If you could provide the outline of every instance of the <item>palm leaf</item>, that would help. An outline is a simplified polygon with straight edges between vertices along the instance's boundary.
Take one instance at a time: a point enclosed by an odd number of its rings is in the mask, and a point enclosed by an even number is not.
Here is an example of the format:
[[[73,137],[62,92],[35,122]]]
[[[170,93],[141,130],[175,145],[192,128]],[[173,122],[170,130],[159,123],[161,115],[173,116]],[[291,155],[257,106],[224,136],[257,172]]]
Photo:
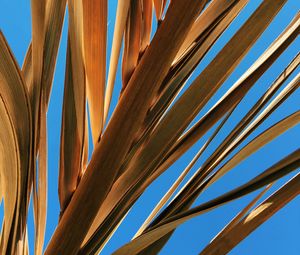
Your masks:
[[[286,154],[280,159],[274,155],[272,164],[258,171],[248,163],[258,155],[268,157],[272,152],[267,145],[279,139],[300,123],[300,112],[297,104],[286,107],[298,95],[300,54],[298,48],[288,63],[280,64],[280,74],[274,79],[267,76],[291,48],[297,44],[300,26],[300,12],[294,18],[256,59],[253,64],[242,72],[242,62],[250,58],[271,23],[278,21],[277,15],[286,4],[291,4],[288,0],[264,0],[247,16],[251,0],[171,0],[131,0],[118,1],[109,62],[107,56],[110,40],[111,2],[106,0],[65,1],[53,0],[41,1],[31,0],[32,38],[20,69],[4,36],[0,32],[0,200],[4,213],[0,238],[0,254],[28,255],[32,240],[27,229],[29,215],[33,213],[35,229],[33,250],[35,255],[79,254],[101,254],[128,214],[149,187],[164,174],[171,174],[171,169],[178,168],[177,176],[150,213],[131,240],[112,254],[158,254],[179,226],[192,219],[259,190],[258,194],[216,235],[200,254],[226,254],[278,211],[300,194],[299,179],[300,151],[287,148],[276,148]],[[66,22],[67,40],[59,160],[58,194],[60,206],[59,221],[49,243],[44,247],[48,206],[54,201],[47,201],[48,177],[48,160],[56,150],[48,149],[48,141],[52,139],[47,116],[58,53],[63,27],[67,5],[67,18]],[[221,190],[216,198],[198,204],[198,198],[205,198],[204,190],[213,188],[216,181],[226,182],[224,175],[234,170],[241,179],[245,171],[255,171],[252,179],[241,182],[228,192]],[[294,176],[276,191],[273,184],[294,171]],[[185,167],[179,168],[179,161],[186,160]],[[264,197],[268,190],[273,192],[268,198]],[[28,210],[32,198],[33,210]],[[247,101],[251,96],[251,106]],[[280,109],[286,111],[278,115]],[[234,30],[233,36],[227,36]]]
[[[1,57],[0,68],[1,121],[1,169],[0,173],[1,177],[2,194],[4,201],[4,222],[1,233],[0,245],[1,253],[6,254],[17,252],[16,242],[23,239],[26,227],[26,221],[28,205],[27,182],[29,181],[32,161],[31,157],[32,149],[32,134],[31,109],[27,90],[19,68],[12,54],[2,33],[0,33],[0,53]],[[16,102],[16,97],[19,100]]]

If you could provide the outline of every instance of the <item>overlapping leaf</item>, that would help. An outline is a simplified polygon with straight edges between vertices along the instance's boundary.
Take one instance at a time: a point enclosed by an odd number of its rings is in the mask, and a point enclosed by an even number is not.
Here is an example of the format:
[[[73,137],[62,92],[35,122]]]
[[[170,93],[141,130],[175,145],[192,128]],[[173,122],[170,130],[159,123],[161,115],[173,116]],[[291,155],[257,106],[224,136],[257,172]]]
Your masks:
[[[1,183],[4,201],[4,222],[1,234],[1,254],[8,254],[17,252],[17,242],[23,241],[25,231],[28,206],[26,198],[27,196],[27,185],[29,174],[31,170],[32,136],[31,109],[28,94],[19,68],[12,54],[2,33],[0,33],[0,74],[1,118],[1,126],[0,130],[1,134],[0,144],[1,150],[0,170],[1,174]]]
[[[184,92],[180,94],[181,89],[188,84],[188,79],[219,38],[246,5],[248,0],[211,1],[201,0],[156,0],[118,1],[112,47],[106,85],[106,62],[109,1],[105,0],[93,0],[81,1],[69,0],[68,37],[62,119],[59,173],[59,196],[61,211],[59,223],[44,254],[99,254],[137,200],[148,187],[154,181],[208,132],[212,133],[157,205],[131,241],[113,254],[157,254],[167,242],[177,227],[188,220],[264,187],[263,191],[234,218],[200,254],[223,254],[228,252],[251,232],[299,194],[299,174],[254,209],[247,213],[274,181],[297,169],[300,164],[299,149],[292,153],[246,183],[229,192],[196,207],[190,208],[199,195],[212,184],[260,149],[299,123],[300,113],[298,108],[291,114],[281,118],[243,145],[245,141],[279,107],[296,91],[300,84],[300,74],[295,74],[300,62],[299,52],[266,91],[225,136],[223,127],[231,121],[244,98],[264,74],[299,35],[300,13],[258,59],[202,117],[186,131],[198,114],[213,98],[275,17],[287,0],[264,0]],[[31,0],[32,20],[32,39],[23,63],[21,73],[2,34],[0,41],[0,202],[4,201],[4,219],[0,240],[0,253],[28,255],[29,251],[26,220],[31,193],[33,197],[35,228],[35,255],[43,254],[47,204],[47,111],[67,0]],[[115,109],[110,108],[123,40],[124,44],[122,55],[122,88]],[[208,154],[204,162],[186,182],[181,190],[175,193],[195,164]],[[94,150],[89,161],[89,127]],[[207,149],[220,143],[212,152]],[[112,117],[108,118],[109,110],[113,110]]]

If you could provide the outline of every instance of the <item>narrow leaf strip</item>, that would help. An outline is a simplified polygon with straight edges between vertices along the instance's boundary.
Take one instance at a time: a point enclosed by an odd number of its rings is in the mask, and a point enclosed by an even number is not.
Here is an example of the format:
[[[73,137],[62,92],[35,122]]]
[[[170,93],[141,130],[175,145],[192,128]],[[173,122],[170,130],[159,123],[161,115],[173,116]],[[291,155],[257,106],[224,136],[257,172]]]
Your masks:
[[[214,21],[219,17],[223,16],[227,11],[227,10],[231,8],[235,5],[239,5],[239,2],[244,2],[243,6],[244,5],[249,1],[235,0],[222,0],[220,1],[212,1],[204,11],[200,15],[195,22],[189,32],[175,58],[174,62],[177,62],[179,58],[183,55],[184,51],[185,53],[206,29],[207,30],[213,21]]]
[[[86,0],[82,2],[83,8],[84,52],[84,57],[87,80],[87,94],[90,116],[92,136],[94,146],[98,141],[102,131],[103,123],[104,99],[105,82],[106,72],[106,52],[107,30],[107,0]]]
[[[26,53],[22,67],[22,71],[25,83],[29,96],[32,102],[33,84],[33,79],[32,54],[32,44],[30,44]]]
[[[32,18],[32,77],[32,88],[31,101],[33,121],[34,141],[34,156],[33,162],[35,166],[33,170],[33,205],[34,209],[35,231],[35,254],[40,255],[41,249],[41,244],[40,240],[41,236],[40,229],[42,226],[40,210],[41,210],[40,206],[42,205],[38,193],[40,184],[38,183],[40,174],[40,168],[36,166],[36,157],[38,153],[39,146],[39,142],[40,113],[42,88],[43,70],[43,65],[45,34],[45,24],[46,4],[45,0],[41,1],[37,0],[31,0]]]
[[[223,229],[214,237],[212,241],[225,235],[237,224],[240,222],[240,221],[249,211],[265,194],[272,186],[274,184],[272,183],[263,188],[263,189],[254,199],[250,201],[251,202],[239,212]]]
[[[300,54],[298,54],[284,70],[275,81],[248,112],[230,133],[218,147],[204,164],[202,168],[207,168],[213,164],[225,149],[229,147],[230,145],[238,136],[247,125],[253,120],[255,116],[268,102],[290,76],[300,63]],[[294,90],[297,88],[297,83],[293,82],[295,83],[288,85],[285,93],[280,93],[280,96],[277,96],[277,102],[272,104],[272,107],[268,107],[269,111],[264,114],[260,116],[258,121],[255,121],[256,125],[251,125],[252,128],[245,133],[242,137],[240,136],[239,142],[236,142],[234,147],[231,146],[231,151],[247,137],[250,133],[254,131],[256,127],[274,111],[279,105],[283,103],[288,96]],[[189,132],[193,130],[192,127]],[[231,99],[227,102],[232,101]]]
[[[118,1],[118,2],[115,25],[113,38],[111,54],[110,59],[109,70],[107,84],[105,92],[104,109],[104,114],[103,123],[104,125],[107,118],[111,99],[114,86],[116,75],[118,65],[118,61],[120,53],[122,41],[122,39],[125,28],[127,18],[130,4],[130,0],[124,0],[122,1]]]
[[[162,19],[162,15],[167,2],[167,0],[153,0],[154,5],[155,9],[156,16],[158,21],[158,23],[160,23]]]
[[[143,54],[146,49],[150,43],[151,32],[152,26],[152,15],[153,5],[151,0],[141,0],[142,4],[142,33],[141,40],[140,55]]]
[[[193,144],[214,124],[228,111],[234,107],[255,83],[258,79],[273,63],[295,38],[299,32],[299,24],[300,20],[298,15],[293,22],[293,26],[288,29],[281,34],[278,41],[269,47],[265,52],[244,74],[205,116],[185,134],[180,138],[168,153],[163,163],[159,168],[164,169],[169,166]],[[181,104],[186,105],[185,101],[178,99],[182,102],[178,102],[178,108]],[[172,115],[177,113],[176,108],[172,107]]]
[[[44,126],[44,130],[39,130],[42,121],[45,121],[48,103],[49,100],[55,65],[61,33],[66,3],[66,0],[48,0],[46,1],[32,0],[32,28],[33,32],[32,45],[32,78],[30,76],[25,77],[32,105],[33,115],[34,141],[33,165],[36,161],[35,158],[38,152],[39,147],[39,137],[43,136],[42,143],[42,154],[40,158],[41,162],[40,166],[37,170],[42,172],[37,174],[35,168],[33,168],[34,206],[36,229],[36,242],[35,247],[36,254],[41,254],[43,246],[46,211],[45,205],[46,189],[46,155],[46,127]],[[32,178],[29,178],[28,191],[30,191],[31,186],[30,182]],[[41,183],[36,184],[37,177]],[[43,194],[35,194],[40,191]],[[43,135],[38,133],[43,131]],[[45,106],[41,105],[45,102]],[[29,80],[32,79],[32,84]]]
[[[27,184],[29,173],[31,168],[32,138],[32,124],[30,103],[28,95],[22,75],[17,63],[12,54],[1,31],[0,34],[0,93],[1,101],[0,128],[1,136],[0,143],[1,157],[0,161],[1,183],[4,201],[4,222],[0,240],[0,254],[15,254],[18,240],[23,240],[26,227],[27,209],[28,209],[27,198]]]
[[[131,2],[130,8],[125,31],[124,40],[124,49],[122,63],[122,90],[123,92],[138,63],[139,53],[140,53],[142,30],[142,4],[140,0],[136,0]]]
[[[203,255],[215,254],[216,255],[221,255],[229,253],[232,249],[258,227],[265,222],[270,218],[277,212],[291,201],[300,194],[300,174],[298,174],[279,189],[249,213],[244,219],[239,222],[228,231],[226,235],[222,235],[213,240],[200,254]]]
[[[214,20],[207,20],[207,10],[211,5],[206,9],[200,17],[203,17],[201,23],[199,23],[199,27],[207,28],[199,30],[198,40],[197,44],[190,54],[184,59],[170,69],[161,86],[157,98],[149,110],[144,122],[145,129],[142,133],[142,135],[131,150],[123,164],[122,168],[125,170],[127,162],[130,160],[135,153],[142,145],[163,117],[172,105],[180,91],[184,87],[189,76],[196,67],[199,62],[208,51],[215,41],[223,32],[238,14],[248,1],[246,0],[242,0],[230,5],[230,8],[223,10],[224,14],[218,16],[214,16]],[[222,5],[222,1],[217,3]]]
[[[44,242],[46,226],[47,204],[47,130],[46,111],[47,105],[46,100],[46,96],[43,92],[41,106],[40,118],[41,122],[39,136],[40,134],[39,141],[38,170],[37,199],[37,222],[35,222],[36,227],[35,246],[35,255],[42,255],[43,251]]]
[[[258,136],[251,141],[237,153],[223,166],[219,169],[211,180],[210,180],[208,185],[217,180],[231,169],[232,169],[239,163],[259,149],[271,141],[275,138],[283,133],[300,122],[300,111],[298,111],[293,114],[278,122]]]
[[[97,250],[96,254],[100,254],[102,250],[109,241],[110,239],[114,234],[119,227],[122,223],[123,221],[126,217],[129,212],[119,221],[119,222],[114,228],[114,229],[105,240],[106,241],[102,243]],[[81,253],[81,250],[78,255],[84,254],[85,253]]]
[[[34,112],[33,116],[35,125],[35,130],[37,130],[37,124],[40,99],[41,87],[43,64],[43,52],[45,37],[45,28],[44,26],[45,22],[45,18],[46,0],[39,1],[41,0],[31,0],[32,18],[32,54],[33,76],[33,83],[32,104],[32,108]]]
[[[45,21],[45,37],[44,42],[43,61],[43,65],[42,80],[43,88],[45,91],[47,102],[47,106],[49,101],[54,73],[57,55],[62,32],[62,28],[64,19],[65,12],[67,0],[46,0]],[[40,0],[33,0],[38,1]]]
[[[175,99],[176,96],[183,87],[185,82],[214,43],[239,13],[246,4],[248,0],[241,0],[230,6],[227,10],[223,10],[222,15],[216,16],[207,24],[207,14],[210,9],[211,5],[207,6],[207,11],[205,10],[198,19],[199,21],[199,28],[202,27],[206,28],[205,30],[201,29],[199,32],[197,42],[187,55],[175,65],[173,65],[160,89],[161,91],[156,101],[148,113],[145,121],[147,126],[158,120]],[[222,6],[222,2],[217,1],[213,3],[220,3]]]
[[[283,3],[278,1],[277,9],[273,2],[264,1],[261,5],[252,15],[242,27],[226,45],[215,58],[196,79],[183,95],[178,99],[174,105],[162,120],[152,135],[152,139],[143,151],[145,155],[140,155],[137,157],[142,158],[139,162],[149,166],[148,159],[152,161],[156,158],[152,153],[157,153],[162,155],[162,148],[167,151],[166,145],[170,146],[172,141],[176,139],[208,101],[241,60],[241,58],[246,53],[245,48],[249,49],[250,45],[252,45],[277,12],[278,8],[280,9]],[[245,85],[251,85],[266,69],[275,60],[274,55],[277,56],[284,50],[279,43],[268,51],[240,80],[238,84],[243,81]],[[283,44],[291,35],[291,42],[297,33],[297,25],[296,24],[282,40]],[[154,146],[161,149],[159,151],[151,149],[149,149]],[[264,19],[261,19],[260,13],[264,13]],[[252,79],[251,73],[254,73],[256,79]],[[174,147],[181,143],[182,139],[179,140]],[[269,60],[269,65],[262,64]],[[257,24],[258,19],[261,24]],[[164,131],[169,129],[169,133]],[[143,169],[140,165],[138,168]]]
[[[4,216],[3,225],[1,233],[1,237],[0,248],[2,254],[6,254],[7,250],[9,251],[14,247],[7,247],[9,242],[10,236],[14,235],[14,228],[13,223],[15,211],[17,210],[17,204],[18,190],[20,174],[20,156],[18,153],[19,149],[17,144],[15,131],[13,127],[8,113],[1,95],[0,106],[0,136],[1,140],[0,147],[0,155],[1,187],[2,191],[3,190],[4,208]]]
[[[125,245],[112,254],[116,255],[135,254],[141,251],[170,232],[174,229],[188,220],[200,215],[220,206],[244,196],[272,182],[297,169],[300,165],[300,150],[297,150],[266,170],[264,173],[243,185],[223,195],[198,206],[194,208],[176,215],[167,219],[144,234],[133,240],[129,243]],[[300,192],[300,182],[298,177],[294,179],[297,184],[297,190],[296,195]]]
[[[190,179],[186,186],[182,189],[174,200],[168,206],[164,211],[151,225],[152,226],[158,225],[160,221],[167,218],[176,213],[182,212],[192,205],[195,200],[203,190],[213,183],[230,170],[232,170],[234,166],[226,167],[227,163],[224,165],[225,171],[223,167],[212,175],[204,182],[199,187],[199,183],[205,179],[212,170],[208,169],[205,173],[203,168],[198,169],[194,176]],[[239,151],[232,159],[238,159],[235,161],[236,165],[244,159],[266,144],[271,141],[276,137],[280,135],[287,130],[295,125],[300,122],[300,110],[285,119],[277,123],[269,129],[254,139],[248,144]],[[244,158],[239,158],[239,156]]]
[[[235,148],[251,134],[272,112],[287,99],[290,94],[299,86],[299,82],[296,77],[271,103],[254,121],[238,139],[236,139],[239,134],[245,128],[268,101],[276,91],[290,75],[292,71],[296,68],[299,63],[298,55],[276,80],[268,90],[249,111],[246,115],[237,125],[231,133],[226,138],[213,154],[208,158],[197,172],[198,177],[194,176],[194,179],[200,178],[196,186],[210,174],[231,151]],[[193,191],[192,183],[191,179],[189,186]],[[274,136],[270,139],[275,139],[276,135],[274,132]],[[232,99],[227,101],[228,102],[234,101]],[[280,122],[277,124],[280,125]],[[188,193],[187,191],[184,192]]]
[[[299,115],[299,111],[276,123],[251,141],[245,146],[229,160],[213,175],[205,182],[203,182],[196,190],[192,187],[197,187],[222,161],[228,154],[250,134],[252,133],[259,124],[287,98],[287,96],[299,86],[299,78],[295,77],[290,83],[271,103],[247,128],[241,135],[226,147],[221,155],[214,160],[211,164],[206,162],[204,164],[197,172],[198,172],[190,182],[189,185],[183,193],[189,194],[189,190],[193,190],[192,195],[190,193],[189,198],[189,204],[191,204],[191,198],[195,199],[198,194],[205,188],[210,185],[224,174],[235,167],[239,163],[259,149],[295,125],[300,122]],[[183,204],[187,202],[186,198],[179,203]],[[184,196],[182,193],[181,197]]]
[[[275,124],[271,127],[256,137],[245,146],[228,161],[224,166],[214,173],[208,177],[208,176],[212,171],[212,169],[199,168],[196,173],[186,186],[181,191],[173,201],[168,206],[160,216],[156,220],[155,225],[164,218],[168,217],[176,212],[179,212],[191,206],[192,202],[198,197],[201,192],[208,187],[226,173],[231,170],[239,163],[244,159],[249,156],[262,147],[283,133],[300,122],[300,111],[298,111],[293,114]]]
[[[231,114],[227,114],[227,115],[214,132],[211,136],[200,149],[196,154],[189,164],[184,170],[171,187],[168,191],[159,202],[148,217],[143,224],[139,229],[133,238],[133,239],[140,235],[147,227],[150,222],[154,219],[161,209],[167,202],[174,193],[179,186],[183,181],[186,176],[190,171],[200,157],[218,133],[225,123],[230,115]]]
[[[83,60],[80,42],[80,37],[75,36],[80,34],[80,25],[75,22],[80,22],[79,15],[75,15],[80,11],[80,5],[76,3],[69,3],[70,17],[70,22],[68,44],[67,50],[65,82],[63,108],[60,157],[59,191],[59,195],[62,214],[70,201],[71,197],[77,186],[78,182],[78,178],[82,175],[83,151],[85,136],[86,121],[85,110],[85,84]]]

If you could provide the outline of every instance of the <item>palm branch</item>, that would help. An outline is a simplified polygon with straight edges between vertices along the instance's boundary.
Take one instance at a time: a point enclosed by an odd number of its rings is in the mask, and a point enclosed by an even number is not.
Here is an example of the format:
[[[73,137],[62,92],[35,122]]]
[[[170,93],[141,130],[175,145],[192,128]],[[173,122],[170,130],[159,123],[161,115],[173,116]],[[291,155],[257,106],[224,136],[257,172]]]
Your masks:
[[[266,81],[262,79],[283,54],[298,42],[300,23],[299,12],[247,69],[239,74],[237,78],[231,79],[234,72],[240,69],[240,65],[289,0],[263,0],[226,42],[222,43],[219,50],[214,49],[249,3],[245,0],[172,0],[128,0],[118,1],[110,56],[107,43],[109,2],[105,0],[68,1],[64,0],[31,0],[32,36],[22,67],[19,67],[2,31],[0,35],[0,201],[4,201],[4,213],[0,242],[0,254],[29,254],[29,247],[27,225],[30,202],[32,198],[35,224],[34,253],[50,255],[65,254],[100,254],[131,209],[153,183],[163,175],[179,168],[179,175],[168,189],[129,242],[115,251],[114,255],[137,254],[157,254],[164,247],[178,227],[188,221],[253,193],[250,200],[206,246],[199,254],[226,254],[268,219],[300,194],[300,177],[298,169],[300,164],[299,133],[295,140],[299,149],[277,148],[283,151],[283,157],[274,157],[273,163],[254,171],[251,163],[253,153],[261,158],[271,157],[272,150],[262,149],[300,123],[299,104],[294,104],[292,110],[274,119],[274,112],[285,107],[284,103],[296,95],[300,82],[299,66],[300,60],[299,49],[289,63],[280,65],[280,74]],[[64,19],[68,21],[68,28],[61,131],[58,191],[60,207],[59,221],[47,247],[43,251],[47,216],[47,164],[48,159],[47,142],[47,114]],[[220,180],[226,183],[225,175],[234,169],[242,176],[241,166],[256,174],[230,190],[221,190],[215,198],[200,202],[204,192]],[[184,169],[177,163],[183,159],[186,164]],[[216,55],[205,63],[211,52]],[[122,81],[118,85],[118,75]]]

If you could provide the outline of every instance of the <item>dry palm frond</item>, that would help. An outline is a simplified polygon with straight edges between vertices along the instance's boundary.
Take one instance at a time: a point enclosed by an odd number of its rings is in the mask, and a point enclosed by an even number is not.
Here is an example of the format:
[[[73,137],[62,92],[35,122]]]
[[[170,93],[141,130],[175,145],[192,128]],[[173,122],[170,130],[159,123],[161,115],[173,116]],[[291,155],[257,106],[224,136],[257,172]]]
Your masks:
[[[194,202],[217,181],[222,180],[224,175],[240,166],[248,168],[247,163],[254,153],[267,157],[261,149],[300,123],[300,113],[298,105],[266,126],[275,111],[294,95],[300,84],[300,52],[283,67],[278,77],[264,86],[261,78],[297,39],[300,29],[300,17],[299,13],[247,70],[227,89],[225,85],[242,61],[289,0],[264,0],[221,48],[208,64],[204,65],[204,61],[223,35],[248,4],[249,0],[171,0],[130,0],[118,1],[111,53],[107,66],[108,11],[110,2],[106,0],[49,0],[45,1],[31,0],[32,22],[32,39],[20,69],[1,31],[0,40],[0,201],[4,206],[4,215],[0,239],[0,254],[29,254],[27,223],[29,203],[32,196],[35,225],[34,253],[51,255],[64,254],[99,254],[112,237],[135,203],[149,186],[164,173],[196,144],[202,145],[135,234],[131,241],[115,251],[115,255],[136,254],[156,254],[163,248],[177,228],[186,221],[261,189],[260,193],[231,220],[199,254],[226,254],[258,227],[300,193],[299,178],[300,150],[288,151],[282,159],[274,158],[272,165],[230,191],[193,207]],[[47,210],[47,167],[48,163],[47,136],[47,112],[66,7],[68,7],[68,34],[62,116],[58,189],[60,206],[60,219],[45,251],[44,245]],[[243,106],[245,99],[260,85],[264,90],[237,122],[231,122],[233,117]],[[253,209],[255,205],[276,182],[292,172],[296,172],[294,177]],[[115,107],[111,104],[113,92],[118,87],[122,87]],[[122,86],[115,86],[119,75]],[[192,170],[200,161],[202,166]],[[205,66],[199,73],[198,65]],[[122,70],[117,72],[120,61]],[[92,142],[93,152],[88,150]],[[230,123],[231,129],[224,131]]]
[[[262,174],[236,189],[229,192],[194,208],[175,215],[167,219],[156,226],[151,228],[141,236],[133,240],[129,243],[125,245],[114,253],[119,255],[124,254],[135,254],[141,251],[150,245],[181,224],[195,216],[204,213],[217,207],[225,204],[249,193],[257,189],[262,187],[271,181],[270,183],[285,174],[298,168],[300,164],[300,150],[297,150],[268,169],[263,172]],[[298,174],[292,183],[298,187],[289,192],[292,198],[299,194],[299,181],[297,185]],[[290,200],[284,200],[286,203],[290,201]]]
[[[2,254],[14,254],[17,250],[17,242],[23,241],[25,231],[28,206],[28,193],[27,184],[30,178],[30,174],[32,166],[32,134],[31,111],[29,98],[21,72],[6,42],[2,33],[0,33],[0,53],[1,57],[0,68],[0,74],[1,120],[0,124],[1,140],[0,146],[1,150],[0,171],[1,188],[4,201],[4,221],[1,233],[0,248]]]
[[[94,145],[97,143],[101,135],[103,125],[104,103],[103,104],[104,97],[106,66],[106,45],[107,23],[107,1],[103,0],[99,1],[95,0],[95,1],[82,1],[83,17],[80,19],[83,19],[84,47],[84,54],[87,83],[87,94],[91,123],[92,136]]]

